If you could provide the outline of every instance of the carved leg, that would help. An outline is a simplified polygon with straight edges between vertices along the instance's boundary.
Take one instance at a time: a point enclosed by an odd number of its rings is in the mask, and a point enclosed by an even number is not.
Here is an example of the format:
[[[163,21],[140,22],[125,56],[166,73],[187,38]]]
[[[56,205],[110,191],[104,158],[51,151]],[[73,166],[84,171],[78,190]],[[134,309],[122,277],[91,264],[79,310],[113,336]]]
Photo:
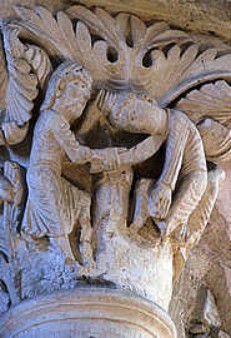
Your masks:
[[[207,182],[207,172],[197,172],[195,173],[191,173],[187,175],[181,180],[179,188],[174,197],[172,205],[168,214],[165,220],[166,228],[166,235],[170,235],[178,226],[186,225],[191,214],[198,204],[201,199],[204,192],[206,188]]]
[[[129,202],[129,195],[133,177],[133,173],[131,169],[124,171],[112,172],[104,173],[102,179],[97,183],[95,196],[93,217],[94,243],[94,251],[96,252],[95,256],[106,250],[107,241],[107,237],[118,231],[127,232],[127,222]]]
[[[204,194],[200,202],[196,208],[192,213],[190,217],[188,222],[189,230],[189,237],[186,243],[190,246],[193,246],[199,241],[204,230],[207,224],[214,206],[216,201],[219,190],[220,183],[224,180],[225,176],[225,172],[221,168],[217,167],[217,168],[213,169],[208,172],[208,181],[206,189]]]
[[[62,178],[62,185],[63,197],[61,205],[62,205],[62,212],[63,228],[65,232],[66,236],[66,240],[68,243],[68,248],[66,245],[66,255],[73,258],[74,257],[79,258],[81,263],[85,266],[93,265],[93,258],[91,245],[92,229],[91,230],[90,216],[91,198],[89,193],[85,192],[74,186],[69,182],[66,179]],[[79,237],[72,236],[73,234],[80,233],[80,243],[79,241]],[[79,257],[79,253],[81,254],[81,258]],[[76,240],[78,237],[78,244]],[[71,250],[71,256],[69,255]],[[72,251],[71,246],[73,249]]]
[[[75,258],[72,251],[70,244],[69,238],[68,235],[62,235],[64,236],[54,237],[49,237],[50,244],[55,248],[57,248],[61,250],[65,255],[66,259],[70,258],[71,260],[75,260]]]
[[[90,220],[90,206],[88,207],[82,207],[79,217],[79,222],[81,227],[80,246],[80,251],[82,259],[82,263],[84,267],[94,268],[95,267],[95,263],[93,258],[92,237],[92,230]]]
[[[0,176],[0,200],[4,200],[4,219],[2,227],[0,231],[0,247],[6,246],[7,250],[3,250],[3,251],[9,259],[13,259],[15,257],[17,230],[21,219],[24,202],[25,191],[22,176],[21,167],[16,163],[6,161],[4,164],[4,176]],[[5,245],[2,243],[5,242]]]
[[[132,223],[130,227],[132,231],[133,230],[138,231],[145,223],[148,217],[150,217],[149,208],[149,198],[150,190],[153,184],[153,180],[151,179],[141,179],[136,183],[135,192],[135,202],[134,215]]]

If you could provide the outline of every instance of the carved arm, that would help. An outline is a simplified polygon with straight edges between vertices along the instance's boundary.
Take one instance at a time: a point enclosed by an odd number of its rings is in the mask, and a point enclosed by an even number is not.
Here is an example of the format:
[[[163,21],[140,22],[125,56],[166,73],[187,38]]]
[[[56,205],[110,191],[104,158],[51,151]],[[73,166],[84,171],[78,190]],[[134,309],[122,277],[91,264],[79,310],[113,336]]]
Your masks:
[[[154,135],[147,138],[143,141],[138,144],[127,151],[119,155],[120,161],[121,166],[123,167],[135,165],[139,163],[143,162],[155,154],[163,143],[165,139],[165,135]]]
[[[172,111],[170,118],[170,128],[169,133],[167,139],[166,150],[166,154],[164,166],[162,173],[157,183],[157,185],[163,184],[171,188],[172,192],[175,188],[175,187],[179,174],[180,170],[182,166],[182,162],[185,148],[189,133],[189,129],[187,128],[187,124],[185,120],[187,118],[180,112],[176,111]]]
[[[92,150],[95,157],[99,159],[99,163],[94,164],[93,162],[91,168],[91,173],[95,173],[105,171],[129,168],[134,165],[143,162],[155,154],[163,143],[166,136],[160,135],[154,135],[156,136],[151,136],[146,139],[130,149],[122,148],[109,148],[97,150]]]

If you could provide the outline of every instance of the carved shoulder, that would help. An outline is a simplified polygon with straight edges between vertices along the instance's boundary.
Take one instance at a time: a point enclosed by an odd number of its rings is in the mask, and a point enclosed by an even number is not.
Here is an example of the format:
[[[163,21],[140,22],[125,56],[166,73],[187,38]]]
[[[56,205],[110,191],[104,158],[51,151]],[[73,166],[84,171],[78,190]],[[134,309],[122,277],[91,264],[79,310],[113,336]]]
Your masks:
[[[188,130],[189,130],[198,134],[198,132],[197,128],[193,122],[181,111],[179,110],[173,109],[172,111],[171,109],[170,120],[170,128],[174,126],[175,127],[178,129],[181,129],[182,132]]]
[[[59,113],[53,110],[45,110],[40,113],[40,115],[37,124],[43,124],[44,128],[46,125],[46,129],[57,130],[61,127],[62,123],[62,121],[61,117]]]

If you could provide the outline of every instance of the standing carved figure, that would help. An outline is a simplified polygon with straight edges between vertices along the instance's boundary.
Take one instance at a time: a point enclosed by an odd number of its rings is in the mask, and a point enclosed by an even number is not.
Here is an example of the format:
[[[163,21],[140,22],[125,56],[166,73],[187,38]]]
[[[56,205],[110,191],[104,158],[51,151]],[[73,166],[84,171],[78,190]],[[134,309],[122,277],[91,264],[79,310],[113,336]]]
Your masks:
[[[34,136],[30,160],[30,166],[27,175],[27,179],[29,190],[29,194],[23,224],[23,232],[36,240],[45,236],[49,237],[50,241],[55,247],[59,247],[66,255],[72,258],[72,253],[68,237],[74,226],[78,220],[82,228],[82,241],[89,246],[91,236],[90,215],[90,194],[80,190],[61,176],[62,172],[62,161],[66,156],[73,162],[80,164],[84,164],[92,160],[92,153],[90,148],[82,146],[76,141],[74,134],[70,131],[70,126],[76,119],[80,117],[90,96],[92,81],[90,73],[80,65],[66,62],[59,66],[52,76],[49,82],[44,103],[41,108],[41,112],[35,127]]]

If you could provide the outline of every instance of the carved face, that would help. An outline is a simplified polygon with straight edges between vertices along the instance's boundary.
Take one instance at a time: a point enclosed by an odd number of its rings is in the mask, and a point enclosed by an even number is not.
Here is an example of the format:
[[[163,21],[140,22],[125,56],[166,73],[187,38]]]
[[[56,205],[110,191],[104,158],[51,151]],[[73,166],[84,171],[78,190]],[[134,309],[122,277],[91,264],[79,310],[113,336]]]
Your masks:
[[[86,104],[90,97],[91,86],[91,82],[87,80],[89,79],[84,78],[80,78],[82,79],[77,79],[74,81],[68,82],[62,90],[62,93],[60,97],[60,101],[62,102],[63,107],[65,107],[65,111],[66,111],[71,115],[72,119],[75,119],[80,117],[86,105]]]
[[[164,110],[160,108],[152,102],[143,97],[138,97],[134,94],[120,103],[114,110],[113,108],[110,115],[109,113],[109,119],[110,123],[116,127],[124,130],[129,132],[138,133],[156,134],[161,133],[165,126],[166,122],[166,114]]]

